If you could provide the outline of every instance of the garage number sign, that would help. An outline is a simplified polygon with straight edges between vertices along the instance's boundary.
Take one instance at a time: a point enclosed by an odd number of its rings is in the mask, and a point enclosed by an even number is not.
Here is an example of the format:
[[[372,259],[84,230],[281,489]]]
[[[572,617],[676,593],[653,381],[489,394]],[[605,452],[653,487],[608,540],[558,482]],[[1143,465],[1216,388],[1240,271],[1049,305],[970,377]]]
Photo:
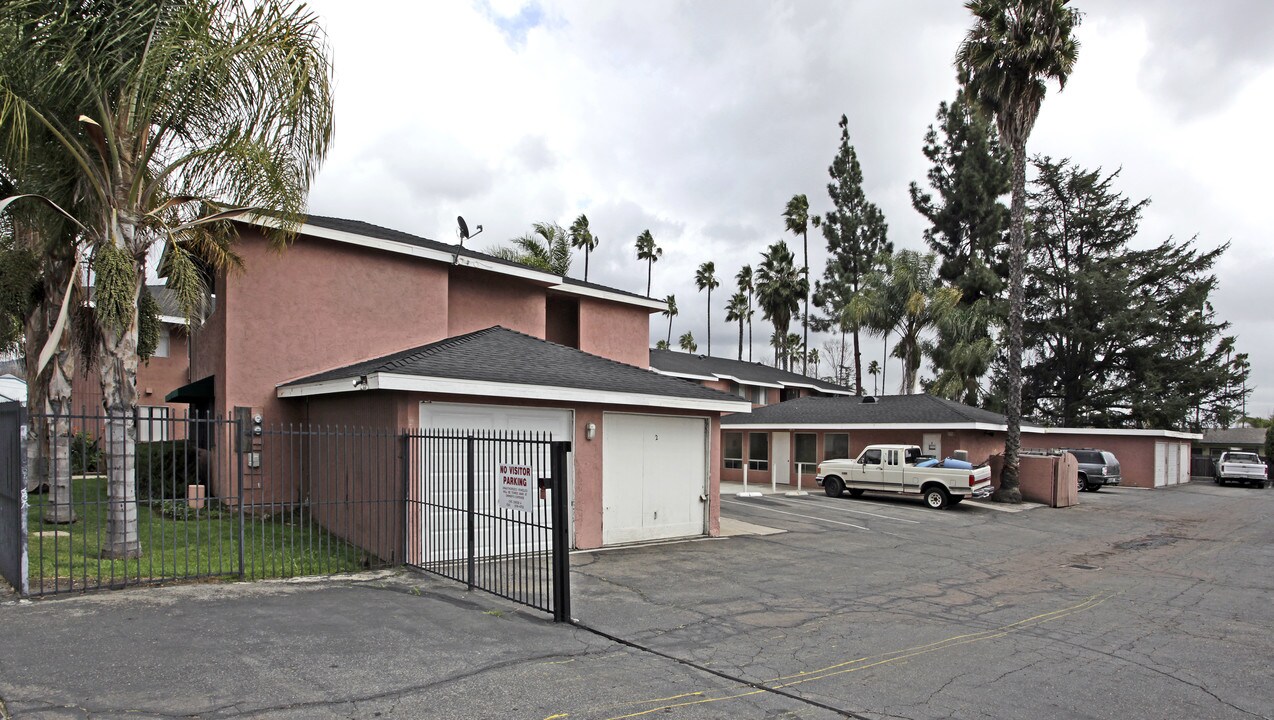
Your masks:
[[[531,467],[501,464],[497,492],[497,504],[499,508],[530,513],[535,511],[536,499],[535,484]]]

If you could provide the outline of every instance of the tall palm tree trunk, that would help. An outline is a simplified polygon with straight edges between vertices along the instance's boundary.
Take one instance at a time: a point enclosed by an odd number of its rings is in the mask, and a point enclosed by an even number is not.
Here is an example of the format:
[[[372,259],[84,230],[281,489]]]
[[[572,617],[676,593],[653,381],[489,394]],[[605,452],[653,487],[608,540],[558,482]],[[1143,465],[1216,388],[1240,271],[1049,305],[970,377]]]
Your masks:
[[[742,362],[743,352],[744,328],[743,318],[739,317],[739,333],[738,356],[738,360]]]
[[[585,266],[585,270],[584,281],[587,282],[588,280],[589,260],[591,252],[588,248],[585,248],[586,253]]]
[[[648,274],[647,295],[648,299],[650,297],[652,268],[653,259],[648,259]]]
[[[808,376],[808,355],[809,351],[808,342],[808,326],[809,312],[808,312],[810,288],[808,282],[809,273],[808,256],[808,235],[807,231],[803,231],[804,259],[804,270],[807,283],[807,290],[803,299],[804,303],[802,320],[803,330],[803,338],[802,342],[805,349],[805,354],[803,361],[802,374]]]
[[[136,495],[136,383],[138,364],[138,318],[135,310],[126,328],[103,326],[99,343],[99,369],[106,421],[105,432],[108,469],[108,509],[106,541],[101,554],[109,558],[135,558],[142,554],[139,538]],[[136,308],[144,276],[144,268],[134,267],[129,307]],[[127,248],[136,230],[136,225],[121,218],[117,242]]]
[[[71,385],[75,369],[75,360],[69,332],[64,332],[56,351],[45,368],[37,374],[37,362],[32,354],[45,345],[55,324],[59,307],[56,303],[66,291],[66,281],[77,268],[72,260],[67,262],[51,262],[43,280],[45,301],[28,316],[24,329],[28,354],[26,376],[29,393],[28,401],[30,435],[27,449],[29,478],[27,486],[37,488],[43,485],[50,489],[43,517],[45,523],[70,524],[77,519],[73,509],[70,458],[70,439]]]
[[[712,354],[711,349],[711,287],[709,287],[707,291],[707,354],[710,358]]]
[[[995,499],[999,501],[1016,503],[1021,501],[1019,470],[1019,454],[1021,443],[1021,407],[1023,338],[1022,317],[1024,301],[1025,185],[1025,138],[1014,140],[1012,145],[1013,163],[1010,242],[1010,313],[1007,404],[1004,465]]]
[[[860,340],[859,328],[855,328],[852,332],[855,375],[855,394],[861,396],[863,393]]]
[[[752,363],[753,357],[753,352],[752,348],[753,344],[752,323],[752,293],[750,290],[748,293],[748,361]]]
[[[671,337],[673,317],[670,313],[668,324],[668,331],[666,340],[666,344],[671,348]]]

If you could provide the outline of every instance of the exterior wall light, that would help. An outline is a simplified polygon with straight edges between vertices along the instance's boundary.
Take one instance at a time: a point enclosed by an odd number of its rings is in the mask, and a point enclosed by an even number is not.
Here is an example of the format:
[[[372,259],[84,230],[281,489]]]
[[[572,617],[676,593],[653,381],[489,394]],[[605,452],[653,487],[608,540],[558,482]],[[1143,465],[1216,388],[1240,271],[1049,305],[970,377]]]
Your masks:
[[[595,436],[596,430],[596,425],[590,422],[586,424],[585,429],[585,435],[587,440],[593,440]]]

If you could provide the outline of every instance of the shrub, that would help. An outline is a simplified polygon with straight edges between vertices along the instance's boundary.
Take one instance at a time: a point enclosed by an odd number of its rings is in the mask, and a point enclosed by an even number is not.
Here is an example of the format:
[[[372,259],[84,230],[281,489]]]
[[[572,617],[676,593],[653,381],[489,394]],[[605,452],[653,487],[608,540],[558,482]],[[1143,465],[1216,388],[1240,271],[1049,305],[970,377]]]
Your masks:
[[[70,455],[71,471],[73,475],[93,474],[102,472],[104,468],[101,451],[98,440],[93,438],[90,434],[84,431],[79,431],[71,438]]]
[[[186,440],[172,440],[136,443],[136,458],[137,496],[139,500],[164,500],[185,498],[188,484],[206,484],[208,480],[208,467],[205,453]]]

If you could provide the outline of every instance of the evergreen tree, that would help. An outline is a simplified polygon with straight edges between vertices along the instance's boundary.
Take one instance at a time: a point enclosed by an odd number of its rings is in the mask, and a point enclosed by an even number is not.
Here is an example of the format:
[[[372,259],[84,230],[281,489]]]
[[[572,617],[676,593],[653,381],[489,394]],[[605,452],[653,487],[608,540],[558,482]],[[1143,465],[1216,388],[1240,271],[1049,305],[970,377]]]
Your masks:
[[[1075,427],[1146,427],[1184,429],[1198,423],[1200,407],[1212,417],[1235,405],[1246,382],[1246,368],[1227,356],[1235,342],[1220,335],[1229,325],[1214,318],[1209,299],[1217,281],[1211,270],[1227,246],[1208,251],[1195,250],[1193,241],[1180,243],[1171,239],[1146,250],[1129,250],[1148,200],[1133,202],[1113,188],[1119,172],[1084,171],[1068,161],[1035,158],[1036,175],[1028,199],[1032,229],[1027,262],[1024,324],[1023,409],[1045,424]]]
[[[878,254],[892,252],[892,244],[887,241],[887,225],[880,209],[866,198],[862,187],[863,177],[855,150],[849,141],[847,116],[842,115],[839,122],[841,133],[838,152],[828,170],[831,181],[826,187],[834,208],[818,218],[816,225],[820,227],[827,243],[828,258],[822,281],[817,284],[814,296],[815,305],[829,314],[823,325],[839,327],[844,332],[851,332],[853,339],[854,387],[857,394],[863,394],[861,353],[859,332],[860,326],[847,311],[852,300],[859,293],[864,277],[878,266]]]
[[[1009,155],[999,142],[993,125],[972,110],[962,89],[951,103],[940,103],[935,125],[928,127],[922,152],[932,165],[927,174],[929,189],[924,191],[916,182],[910,184],[911,205],[931,223],[923,233],[927,244],[942,259],[937,271],[938,279],[961,290],[961,308],[937,324],[938,340],[925,346],[938,376],[928,391],[975,406],[981,401],[980,385],[994,358],[992,331],[1002,312],[1001,295],[1008,276],[1006,233],[1011,215],[1000,199],[1011,191]]]

